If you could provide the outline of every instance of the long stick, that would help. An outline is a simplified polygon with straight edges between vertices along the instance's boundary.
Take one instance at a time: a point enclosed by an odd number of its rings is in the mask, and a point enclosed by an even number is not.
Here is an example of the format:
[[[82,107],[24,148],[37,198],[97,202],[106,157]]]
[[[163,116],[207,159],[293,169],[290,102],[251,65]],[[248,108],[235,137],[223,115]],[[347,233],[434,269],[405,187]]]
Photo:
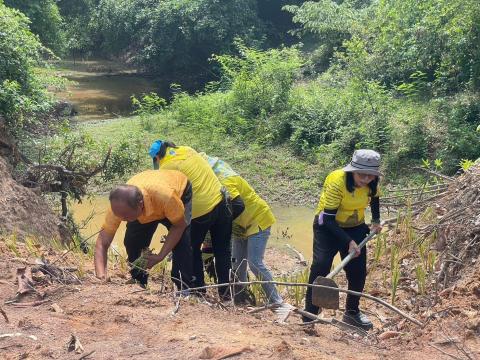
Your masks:
[[[449,186],[445,186],[443,187],[437,188],[433,190],[429,190],[420,192],[414,192],[407,194],[396,195],[392,196],[384,197],[381,198],[382,201],[394,199],[402,198],[402,199],[419,195],[434,193],[438,193],[447,189],[448,187]]]
[[[433,344],[429,343],[428,345],[432,347],[438,351],[454,359],[458,360],[462,360],[461,358],[451,354],[441,349]]]
[[[413,169],[420,170],[426,172],[430,174],[441,178],[451,182],[452,180],[453,182],[454,178],[444,175],[433,170],[428,169],[420,167],[413,167]]]
[[[0,307],[0,312],[4,318],[7,324],[10,323],[9,319],[6,313],[3,309],[4,308]]]
[[[422,186],[409,188],[405,188],[395,189],[397,188],[386,189],[382,190],[386,193],[406,192],[416,191],[420,191],[422,189],[431,189],[441,187],[448,187],[448,183],[442,183],[438,184],[435,184]]]
[[[253,280],[255,281],[240,282],[236,282],[235,285],[267,284],[279,285],[286,286],[296,286],[316,288],[328,289],[337,291],[353,295],[364,297],[371,300],[381,304],[413,323],[421,327],[425,326],[419,321],[407,314],[403,312],[399,309],[383,300],[368,294],[363,293],[350,290],[333,287],[326,286],[322,285],[316,285],[305,283],[279,282],[281,281],[265,281]],[[190,291],[201,290],[212,288],[216,288],[220,287],[229,286],[231,283],[224,283],[220,284],[216,284],[208,285],[200,287],[189,288]],[[175,294],[180,294],[180,291],[175,291]]]
[[[302,253],[297,250],[292,246],[290,244],[286,244],[286,248],[287,247],[294,252],[297,256],[300,263],[300,264],[306,266],[307,264],[307,260],[306,262],[305,258]]]

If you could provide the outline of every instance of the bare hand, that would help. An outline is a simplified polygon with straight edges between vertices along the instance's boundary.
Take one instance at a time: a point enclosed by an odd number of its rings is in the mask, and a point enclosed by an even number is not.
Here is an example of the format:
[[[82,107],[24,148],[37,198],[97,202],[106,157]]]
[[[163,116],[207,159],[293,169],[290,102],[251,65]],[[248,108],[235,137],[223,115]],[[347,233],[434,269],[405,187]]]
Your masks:
[[[382,225],[377,223],[372,223],[370,226],[370,231],[377,234],[380,234],[382,230]]]
[[[147,261],[147,263],[146,268],[149,269],[151,268],[163,260],[164,259],[157,254],[153,254],[153,253],[145,256],[145,258]]]
[[[232,226],[232,234],[238,237],[244,237],[246,233],[246,229],[243,227],[235,223],[233,223]]]
[[[354,252],[354,257],[358,257],[360,255],[361,251],[358,246],[355,242],[356,241],[351,240],[349,244],[349,253],[350,253]]]

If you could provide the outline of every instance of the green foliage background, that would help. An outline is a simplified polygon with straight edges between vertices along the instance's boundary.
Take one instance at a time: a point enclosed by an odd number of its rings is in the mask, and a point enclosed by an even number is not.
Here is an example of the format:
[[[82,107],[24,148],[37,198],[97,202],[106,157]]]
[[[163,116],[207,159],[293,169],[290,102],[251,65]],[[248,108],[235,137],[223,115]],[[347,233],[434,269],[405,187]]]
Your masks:
[[[479,126],[480,122],[480,8],[477,0],[336,0],[305,1],[205,0],[43,0],[21,1],[6,0],[0,6],[0,109],[12,133],[19,138],[22,132],[30,132],[35,122],[51,109],[53,101],[45,89],[46,85],[35,69],[52,55],[82,57],[99,56],[133,64],[139,69],[176,84],[171,99],[160,99],[155,93],[134,100],[144,131],[161,135],[165,119],[184,129],[230,137],[246,147],[287,147],[297,158],[321,165],[326,170],[343,165],[357,148],[366,147],[377,149],[384,155],[384,167],[392,180],[408,175],[405,169],[426,159],[441,158],[444,172],[455,173],[462,159],[474,160],[480,156]],[[195,84],[193,93],[182,90],[185,84]]]

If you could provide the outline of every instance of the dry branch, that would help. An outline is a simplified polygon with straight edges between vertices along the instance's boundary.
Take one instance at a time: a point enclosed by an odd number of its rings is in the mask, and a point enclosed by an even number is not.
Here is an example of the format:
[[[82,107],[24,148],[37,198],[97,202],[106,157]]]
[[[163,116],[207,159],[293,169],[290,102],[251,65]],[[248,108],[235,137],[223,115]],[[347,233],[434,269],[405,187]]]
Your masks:
[[[413,167],[413,169],[423,171],[435,176],[441,178],[450,182],[454,180],[454,178],[444,175],[433,170],[428,169],[421,167]]]
[[[386,193],[408,192],[422,191],[420,190],[424,189],[428,189],[426,190],[435,189],[441,187],[447,187],[449,183],[442,183],[438,184],[434,184],[411,188],[406,188],[396,189],[394,188],[382,190]]]
[[[428,345],[440,352],[454,359],[459,360],[463,360],[462,358],[458,357],[447,352],[441,349],[435,345],[430,343]]]
[[[9,319],[6,313],[3,309],[4,308],[0,307],[0,312],[4,318],[7,324],[10,323],[9,320]]]
[[[52,301],[48,299],[43,299],[45,300],[39,300],[31,302],[25,302],[21,303],[15,302],[9,304],[15,307],[22,308],[31,307],[35,307],[46,303]]]
[[[395,195],[381,198],[382,202],[385,201],[394,199],[405,198],[409,198],[415,196],[426,194],[435,193],[446,190],[448,187],[449,186],[446,186],[438,188],[434,190],[432,190],[422,191],[409,193],[407,194]]]
[[[290,244],[286,244],[286,248],[287,247],[295,253],[298,259],[298,260],[301,265],[306,266],[307,264],[307,260],[306,262],[305,258],[302,253],[297,250],[292,246]]]
[[[83,355],[78,358],[77,360],[81,360],[85,359],[90,356],[94,354],[96,351],[94,350],[92,351],[90,351],[90,352]]]
[[[386,307],[411,322],[421,327],[425,326],[421,322],[415,319],[394,306],[388,303],[383,300],[368,294],[363,293],[345,289],[332,287],[321,285],[316,285],[305,283],[279,282],[281,281],[265,281],[253,280],[255,281],[240,282],[230,283],[214,284],[200,287],[190,288],[189,291],[203,290],[205,289],[222,287],[234,285],[240,285],[263,284],[269,284],[287,286],[295,286],[316,288],[327,289],[349,294],[364,297],[368,299],[376,302]],[[175,291],[174,294],[181,294],[181,291]]]

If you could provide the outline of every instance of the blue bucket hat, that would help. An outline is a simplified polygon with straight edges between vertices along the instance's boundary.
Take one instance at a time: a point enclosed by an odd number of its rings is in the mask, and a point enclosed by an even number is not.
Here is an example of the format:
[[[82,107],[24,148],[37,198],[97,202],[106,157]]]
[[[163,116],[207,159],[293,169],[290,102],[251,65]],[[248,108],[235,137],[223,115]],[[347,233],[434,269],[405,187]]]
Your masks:
[[[158,163],[155,159],[155,158],[158,154],[160,150],[162,145],[163,145],[163,141],[159,140],[158,140],[154,142],[153,142],[148,152],[150,156],[153,160],[153,163],[154,169],[158,169]]]

